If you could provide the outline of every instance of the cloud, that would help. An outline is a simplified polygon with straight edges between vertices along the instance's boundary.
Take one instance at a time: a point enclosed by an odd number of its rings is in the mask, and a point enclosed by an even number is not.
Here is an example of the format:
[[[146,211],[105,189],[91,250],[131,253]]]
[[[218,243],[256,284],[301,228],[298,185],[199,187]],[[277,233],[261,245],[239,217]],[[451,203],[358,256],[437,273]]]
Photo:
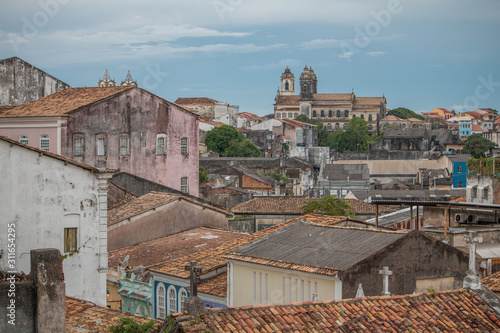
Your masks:
[[[344,52],[344,53],[337,55],[340,57],[338,58],[348,59],[354,55],[356,53],[354,52]]]
[[[302,49],[321,49],[328,48],[337,47],[341,41],[336,39],[316,39],[302,43],[298,46]]]
[[[383,51],[373,51],[371,52],[367,52],[366,55],[373,57],[378,57],[383,56],[387,54],[387,52]]]
[[[240,69],[247,71],[254,71],[252,72],[262,71],[275,70],[273,69],[279,68],[284,70],[287,66],[290,67],[295,67],[299,65],[299,61],[295,59],[285,59],[275,63],[271,63],[258,65],[254,64],[253,65],[240,67]]]

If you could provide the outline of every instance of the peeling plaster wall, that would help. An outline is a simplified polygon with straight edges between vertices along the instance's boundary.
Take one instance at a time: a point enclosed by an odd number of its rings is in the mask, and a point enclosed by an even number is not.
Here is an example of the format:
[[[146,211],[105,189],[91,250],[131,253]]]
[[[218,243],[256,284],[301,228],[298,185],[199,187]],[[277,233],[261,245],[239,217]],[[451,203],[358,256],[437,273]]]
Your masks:
[[[86,107],[74,113],[68,121],[66,143],[64,150],[64,155],[79,161],[102,168],[117,169],[181,191],[181,177],[188,177],[189,189],[189,194],[197,196],[199,188],[198,119],[190,113],[184,111],[145,91],[138,88],[134,88],[102,102]],[[73,134],[84,134],[84,155],[80,157],[73,155]],[[121,134],[130,134],[130,156],[119,156],[119,139]],[[107,156],[96,156],[96,135],[106,134]],[[156,155],[156,133],[166,134],[166,155]],[[181,155],[181,140],[184,136],[188,138],[188,155]]]
[[[15,106],[34,101],[40,98],[70,87],[70,86],[63,82],[58,80],[39,69],[16,57],[0,61],[0,105],[5,106]]]
[[[67,295],[94,302],[100,305],[106,306],[107,237],[106,232],[106,191],[107,181],[99,178],[92,172],[38,153],[0,140],[0,168],[2,172],[0,179],[0,210],[2,217],[0,221],[0,251],[3,250],[3,255],[0,259],[0,267],[7,267],[7,224],[15,224],[16,271],[30,272],[30,249],[55,248],[64,253],[64,227],[77,227],[79,252],[63,260],[63,265]]]
[[[208,227],[223,228],[227,229],[228,225],[227,217],[222,213],[197,205],[181,200],[177,200],[168,204],[115,224],[108,227],[108,249],[112,250],[132,245],[181,232],[187,230],[203,226]]]

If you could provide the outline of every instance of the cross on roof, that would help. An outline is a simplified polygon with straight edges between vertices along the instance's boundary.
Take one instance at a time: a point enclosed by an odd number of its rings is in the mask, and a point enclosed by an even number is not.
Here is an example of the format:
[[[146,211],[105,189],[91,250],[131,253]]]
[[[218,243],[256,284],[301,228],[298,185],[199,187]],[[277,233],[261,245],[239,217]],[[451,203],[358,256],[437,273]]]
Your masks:
[[[185,269],[186,271],[190,271],[190,288],[191,296],[197,296],[197,292],[198,280],[197,273],[201,273],[202,272],[202,268],[198,266],[196,266],[197,262],[195,261],[191,261],[190,264],[185,265]]]
[[[379,274],[383,275],[383,290],[382,295],[386,296],[390,296],[391,294],[389,291],[389,275],[390,277],[393,273],[393,272],[389,270],[388,266],[384,266],[382,270],[379,270]]]

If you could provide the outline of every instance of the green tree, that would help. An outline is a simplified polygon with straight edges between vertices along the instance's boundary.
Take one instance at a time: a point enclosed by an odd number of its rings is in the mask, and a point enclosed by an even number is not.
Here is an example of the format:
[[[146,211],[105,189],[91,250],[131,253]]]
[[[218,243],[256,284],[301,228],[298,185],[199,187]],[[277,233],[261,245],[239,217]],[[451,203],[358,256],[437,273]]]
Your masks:
[[[345,131],[339,131],[330,133],[328,139],[329,146],[334,149],[335,149],[341,153],[347,151],[368,151],[368,143],[369,139],[367,122],[359,117],[357,117],[350,120]]]
[[[208,174],[205,170],[203,166],[199,166],[199,185],[201,185],[209,182]]]
[[[244,141],[235,140],[231,141],[229,146],[222,155],[228,157],[259,157],[262,155],[261,152],[255,144],[251,141],[247,139],[242,140]]]
[[[314,119],[310,119],[305,115],[301,114],[294,119],[298,121],[314,125],[316,125],[318,130],[318,146],[328,146],[328,132],[320,121]]]
[[[205,143],[208,149],[218,153],[223,154],[227,150],[231,143],[231,142],[235,140],[239,142],[244,141],[245,137],[233,127],[228,125],[224,125],[215,128],[208,132],[205,139]]]
[[[325,215],[338,216],[346,216],[351,217],[354,215],[350,214],[350,206],[348,201],[340,199],[335,196],[327,195],[319,199],[310,199],[305,202],[303,209],[306,214],[312,213]]]
[[[485,110],[489,110],[493,112],[494,114],[498,114],[498,111],[496,109],[490,108],[484,108]]]
[[[426,119],[422,116],[407,108],[402,107],[398,107],[387,112],[387,115],[393,115],[399,118],[405,119],[414,118],[421,120],[425,120]]]
[[[464,143],[464,147],[461,152],[464,153],[470,154],[477,159],[481,157],[485,157],[485,153],[498,145],[489,140],[483,137],[482,134],[477,133],[471,135],[466,139]]]
[[[147,323],[141,324],[135,323],[132,318],[127,317],[123,317],[119,320],[121,324],[114,326],[109,326],[109,332],[114,333],[147,333],[152,332],[155,328],[155,322],[152,320]]]

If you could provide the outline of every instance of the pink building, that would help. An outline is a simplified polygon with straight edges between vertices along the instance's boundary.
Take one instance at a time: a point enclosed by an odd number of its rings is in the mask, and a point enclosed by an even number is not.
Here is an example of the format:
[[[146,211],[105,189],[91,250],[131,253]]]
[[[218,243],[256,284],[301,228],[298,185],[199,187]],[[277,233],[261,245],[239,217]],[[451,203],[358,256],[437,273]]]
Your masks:
[[[0,109],[0,134],[23,142],[41,149],[45,149],[100,168],[117,169],[165,185],[192,195],[198,196],[198,115],[138,87],[95,87],[93,88],[70,88],[17,107]]]

